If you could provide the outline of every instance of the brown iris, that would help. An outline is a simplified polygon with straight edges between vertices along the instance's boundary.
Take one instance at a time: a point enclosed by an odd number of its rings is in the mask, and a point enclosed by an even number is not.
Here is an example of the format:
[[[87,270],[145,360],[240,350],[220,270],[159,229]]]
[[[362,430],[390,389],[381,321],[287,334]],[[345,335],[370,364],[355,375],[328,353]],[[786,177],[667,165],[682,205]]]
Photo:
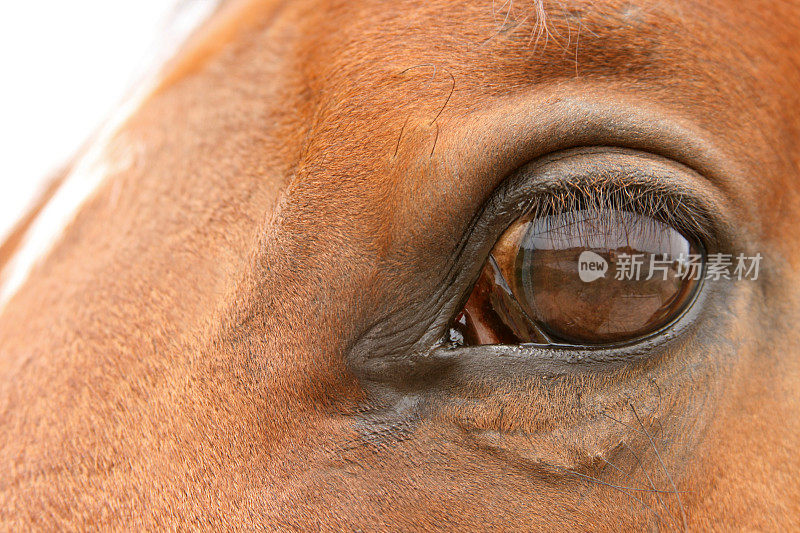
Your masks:
[[[578,210],[550,216],[524,217],[516,221],[496,243],[463,309],[451,327],[451,339],[462,344],[506,344],[529,343],[612,344],[643,337],[662,328],[679,316],[691,300],[702,274],[703,251],[700,245],[670,226],[655,219],[627,211],[607,209],[603,210]]]

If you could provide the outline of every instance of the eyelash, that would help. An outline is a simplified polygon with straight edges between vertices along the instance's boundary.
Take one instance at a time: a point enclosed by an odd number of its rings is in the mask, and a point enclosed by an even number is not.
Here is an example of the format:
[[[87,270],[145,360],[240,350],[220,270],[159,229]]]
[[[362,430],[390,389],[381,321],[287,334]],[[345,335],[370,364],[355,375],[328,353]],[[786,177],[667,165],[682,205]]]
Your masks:
[[[525,212],[530,219],[550,217],[554,227],[570,224],[576,211],[588,211],[596,214],[599,226],[620,221],[612,218],[614,212],[625,211],[652,218],[668,225],[696,240],[705,243],[711,239],[711,218],[706,208],[692,197],[655,182],[646,184],[637,183],[629,184],[599,179],[585,179],[587,180],[560,183],[548,189],[542,194],[534,196]]]

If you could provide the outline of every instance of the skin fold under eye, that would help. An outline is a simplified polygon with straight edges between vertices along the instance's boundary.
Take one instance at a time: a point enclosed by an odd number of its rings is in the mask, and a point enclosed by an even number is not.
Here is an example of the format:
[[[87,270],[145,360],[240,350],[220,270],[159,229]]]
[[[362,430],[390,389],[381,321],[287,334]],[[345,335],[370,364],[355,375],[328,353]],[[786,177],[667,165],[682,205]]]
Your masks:
[[[583,208],[549,215],[526,215],[514,222],[497,241],[463,309],[452,325],[449,336],[454,343],[470,345],[534,343],[549,344],[601,345],[625,342],[654,333],[676,319],[691,301],[700,282],[704,255],[701,245],[667,224],[648,216],[620,209]]]

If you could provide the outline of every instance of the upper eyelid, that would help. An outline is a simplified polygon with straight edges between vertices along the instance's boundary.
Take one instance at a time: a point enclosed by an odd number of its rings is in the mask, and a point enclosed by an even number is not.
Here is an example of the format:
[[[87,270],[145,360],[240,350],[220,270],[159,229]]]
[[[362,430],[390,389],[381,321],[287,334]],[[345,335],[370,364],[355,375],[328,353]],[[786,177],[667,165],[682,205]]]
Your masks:
[[[723,193],[692,169],[678,162],[650,153],[625,148],[597,147],[571,149],[545,156],[520,167],[501,184],[503,196],[520,197],[519,216],[526,213],[555,214],[554,210],[565,210],[575,207],[577,202],[589,200],[597,206],[609,198],[608,193],[630,194],[639,199],[630,205],[639,214],[650,216],[670,225],[702,241],[708,250],[716,248],[733,251],[741,239],[733,225],[730,205]]]
[[[693,170],[713,185],[738,207],[755,192],[748,177],[749,169],[717,142],[716,133],[649,100],[643,100],[629,94],[614,94],[613,99],[605,96],[598,99],[580,88],[570,89],[559,85],[555,87],[540,87],[533,91],[488,102],[482,111],[470,113],[462,123],[455,123],[453,130],[446,134],[443,142],[452,137],[457,146],[479,146],[482,153],[491,157],[479,156],[472,165],[482,173],[495,174],[501,169],[502,179],[528,162],[567,153],[572,149],[606,149],[611,147],[649,153],[678,163]]]

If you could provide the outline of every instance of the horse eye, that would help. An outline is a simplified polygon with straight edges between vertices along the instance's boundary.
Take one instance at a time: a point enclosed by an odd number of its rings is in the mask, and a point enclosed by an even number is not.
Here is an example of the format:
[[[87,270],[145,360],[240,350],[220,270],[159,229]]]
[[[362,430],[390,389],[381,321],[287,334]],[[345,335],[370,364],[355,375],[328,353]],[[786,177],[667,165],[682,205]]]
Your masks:
[[[527,216],[517,220],[497,241],[464,307],[451,325],[450,336],[454,343],[467,345],[537,343],[564,343],[582,345],[615,344],[646,336],[663,328],[676,319],[692,300],[703,271],[705,255],[700,244],[672,227],[653,218],[627,211],[608,209],[604,210],[578,210],[551,216]]]

